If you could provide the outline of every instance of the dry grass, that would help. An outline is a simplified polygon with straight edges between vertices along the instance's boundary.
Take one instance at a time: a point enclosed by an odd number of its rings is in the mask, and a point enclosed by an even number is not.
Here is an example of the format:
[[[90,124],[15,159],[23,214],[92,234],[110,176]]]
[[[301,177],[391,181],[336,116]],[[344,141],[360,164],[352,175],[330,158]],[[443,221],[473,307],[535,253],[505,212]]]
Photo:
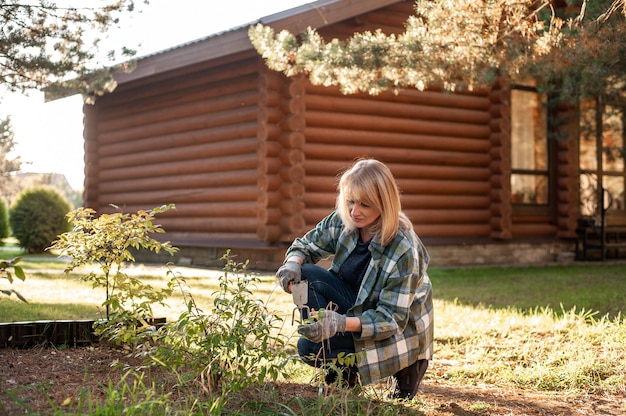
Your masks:
[[[229,399],[228,407],[231,414],[308,414],[315,415],[346,414],[387,414],[436,415],[464,414],[519,415],[567,414],[582,410],[593,412],[599,408],[607,414],[620,414],[626,411],[623,403],[626,391],[626,327],[621,317],[601,317],[578,310],[554,310],[538,307],[533,311],[492,307],[435,298],[436,324],[435,357],[431,364],[419,397],[412,402],[399,404],[387,398],[390,387],[387,381],[366,388],[360,392],[326,389],[319,395],[320,380],[319,372],[301,364],[295,364],[289,377]],[[58,314],[72,304],[80,304],[78,319],[94,316],[105,295],[93,290],[89,283],[81,282],[78,274],[63,276],[63,265],[38,265],[27,269],[27,280],[14,285],[31,303],[25,310],[37,310],[34,305]],[[254,296],[267,305],[272,312],[285,319],[281,333],[291,341],[291,350],[295,339],[291,319],[294,306],[290,296],[279,288],[272,274],[261,274],[259,286],[252,289]],[[212,295],[218,288],[218,279],[224,271],[178,267],[174,270],[184,278],[199,306],[208,313],[212,307]],[[167,281],[167,269],[136,265],[125,270],[158,286]],[[170,299],[170,308],[156,310],[155,315],[174,320],[184,308],[181,297],[177,295]],[[8,304],[18,309],[25,307],[14,299],[0,298],[0,310],[5,317]],[[48,319],[43,317],[32,316],[28,319]]]

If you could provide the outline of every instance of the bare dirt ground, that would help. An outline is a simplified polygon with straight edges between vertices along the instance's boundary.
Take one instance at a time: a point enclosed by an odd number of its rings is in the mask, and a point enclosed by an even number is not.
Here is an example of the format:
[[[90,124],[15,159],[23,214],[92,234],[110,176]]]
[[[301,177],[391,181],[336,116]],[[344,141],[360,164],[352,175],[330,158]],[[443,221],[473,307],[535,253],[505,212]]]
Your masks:
[[[22,350],[0,349],[0,416],[26,414],[20,400],[33,412],[44,415],[52,413],[53,405],[60,409],[74,402],[82,389],[92,391],[92,398],[101,400],[104,396],[103,388],[111,380],[114,384],[126,371],[111,365],[115,362],[125,362],[131,366],[138,364],[121,352],[99,345],[58,350],[49,348],[39,348]],[[449,415],[461,416],[486,415],[538,416],[543,415],[626,415],[626,397],[589,396],[575,399],[522,390],[506,390],[490,387],[475,387],[461,386],[442,380],[428,379],[428,373],[418,397],[421,404],[420,409],[406,414],[430,416]],[[290,394],[315,395],[317,391],[312,385],[288,386]],[[150,377],[160,381],[158,372],[152,372]]]

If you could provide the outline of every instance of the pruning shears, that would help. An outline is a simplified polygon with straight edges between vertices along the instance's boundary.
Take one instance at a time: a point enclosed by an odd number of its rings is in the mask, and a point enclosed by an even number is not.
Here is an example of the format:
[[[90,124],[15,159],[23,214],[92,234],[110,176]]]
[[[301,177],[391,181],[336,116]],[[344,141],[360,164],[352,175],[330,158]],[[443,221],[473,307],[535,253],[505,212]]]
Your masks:
[[[304,320],[303,311],[306,310],[307,312],[306,316],[308,317],[310,310],[306,304],[308,301],[308,280],[303,280],[299,282],[295,282],[290,285],[293,298],[293,301],[296,306],[293,311],[292,316],[292,326],[295,321],[295,315],[297,309],[300,313],[300,323]]]

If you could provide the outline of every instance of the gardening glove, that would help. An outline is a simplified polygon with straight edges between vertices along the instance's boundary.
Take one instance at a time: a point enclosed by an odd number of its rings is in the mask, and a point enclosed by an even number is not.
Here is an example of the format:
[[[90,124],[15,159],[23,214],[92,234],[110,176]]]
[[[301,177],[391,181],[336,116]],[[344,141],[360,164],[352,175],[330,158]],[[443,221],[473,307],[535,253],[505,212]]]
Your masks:
[[[345,332],[346,328],[346,316],[331,310],[322,310],[321,312],[315,313],[314,312],[313,317],[318,320],[316,322],[304,325],[299,325],[297,331],[301,335],[313,342],[319,343],[333,336],[338,332]]]
[[[289,287],[291,283],[299,283],[301,280],[301,266],[299,262],[293,261],[287,261],[277,270],[276,276],[280,284],[285,292],[290,293]]]

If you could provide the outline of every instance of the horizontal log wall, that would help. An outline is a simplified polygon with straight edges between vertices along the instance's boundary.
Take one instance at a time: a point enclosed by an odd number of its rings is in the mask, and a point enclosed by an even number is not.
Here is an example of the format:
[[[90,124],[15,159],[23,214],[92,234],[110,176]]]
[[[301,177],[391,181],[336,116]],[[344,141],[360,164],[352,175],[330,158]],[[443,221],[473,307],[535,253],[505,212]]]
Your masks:
[[[259,94],[258,57],[246,59],[155,83],[125,88],[98,101],[95,107],[99,120],[89,146],[90,158],[98,160],[97,168],[88,170],[89,189],[96,184],[98,192],[92,191],[86,203],[100,212],[112,212],[114,203],[126,213],[170,203],[176,204],[176,209],[159,215],[159,222],[167,232],[169,239],[217,238],[224,239],[232,238],[256,240],[259,193],[259,144],[258,140]],[[276,181],[264,181],[266,187],[277,187]]]
[[[334,208],[338,176],[358,157],[375,157],[388,164],[401,188],[403,207],[422,237],[447,238],[458,243],[475,239],[505,239],[535,236],[570,236],[575,228],[575,167],[569,142],[558,144],[558,223],[554,226],[547,217],[513,217],[510,199],[510,120],[508,88],[498,84],[490,91],[462,94],[409,90],[397,94],[385,93],[374,97],[363,94],[344,96],[336,88],[315,87],[302,77],[289,78],[267,69],[255,52],[245,53],[169,74],[158,73],[135,84],[124,84],[112,94],[98,98],[96,105],[85,108],[85,204],[101,212],[112,212],[111,203],[129,212],[174,202],[178,209],[162,214],[159,219],[171,239],[211,246],[211,241],[242,244],[288,243],[311,228]],[[408,0],[319,30],[323,36],[344,38],[358,31],[381,29],[386,33],[401,33],[414,4]]]
[[[395,176],[402,193],[403,208],[422,236],[488,237],[491,233],[490,190],[491,165],[490,122],[490,102],[487,94],[464,95],[435,92],[405,91],[399,95],[385,94],[375,97],[361,95],[345,96],[332,89],[308,85],[306,94],[305,163],[305,217],[307,228],[312,227],[334,208],[338,176],[357,157],[374,157],[388,164]]]

